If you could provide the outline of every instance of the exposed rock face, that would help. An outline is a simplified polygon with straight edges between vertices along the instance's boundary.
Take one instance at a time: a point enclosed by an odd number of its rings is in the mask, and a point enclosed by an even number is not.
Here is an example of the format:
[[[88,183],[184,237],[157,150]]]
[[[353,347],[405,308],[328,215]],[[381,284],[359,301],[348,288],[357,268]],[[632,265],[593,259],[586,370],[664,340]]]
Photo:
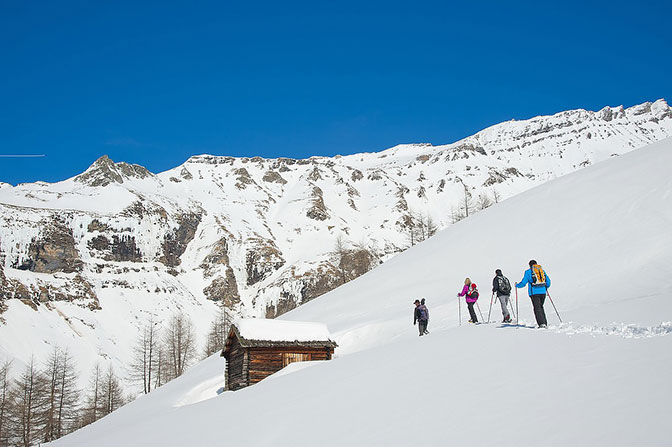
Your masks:
[[[90,232],[110,232],[115,231],[107,224],[105,224],[94,218],[89,224],[87,227],[87,231]]]
[[[213,301],[221,301],[224,306],[230,309],[234,309],[240,302],[240,297],[235,276],[232,267],[227,267],[224,277],[220,276],[214,279],[210,285],[203,290],[204,293],[207,298]]]
[[[140,251],[136,244],[135,237],[128,235],[114,235],[111,242],[103,235],[99,235],[89,241],[88,246],[90,250],[100,252],[97,257],[101,258],[107,261],[126,262],[142,262],[142,257]]]
[[[201,264],[200,267],[204,269],[206,278],[207,277],[211,276],[216,268],[220,266],[229,266],[228,245],[226,238],[220,238],[209,253],[205,258]]]
[[[180,172],[180,175],[182,179],[187,180],[192,180],[193,178],[192,174],[185,168],[187,167],[183,167]]]
[[[298,307],[298,305],[295,297],[286,293],[287,292],[281,292],[280,297],[277,302],[273,303],[268,303],[266,309],[264,317],[272,319],[277,317]]]
[[[268,170],[265,174],[262,179],[262,180],[266,182],[273,183],[285,184],[288,182],[277,172]]]
[[[321,172],[316,166],[310,173],[307,178],[308,178],[308,180],[315,182],[314,181],[322,180],[322,177]]]
[[[324,202],[323,198],[323,194],[322,190],[318,187],[314,185],[312,193],[313,200],[312,201],[312,206],[307,210],[306,216],[310,218],[318,221],[322,221],[326,220],[330,217]]]
[[[360,276],[369,271],[375,266],[376,257],[374,253],[368,249],[358,248],[349,250],[341,257],[339,265],[340,269],[345,272],[346,282],[355,279]]]
[[[6,300],[10,298],[9,293],[9,288],[8,282],[4,274],[2,263],[0,263],[0,323],[5,323],[1,315],[5,312],[7,308],[6,304]]]
[[[116,183],[123,184],[125,178],[146,178],[153,175],[147,169],[141,166],[123,162],[114,163],[106,154],[97,160],[87,171],[75,178],[76,181],[95,187],[101,187],[106,186],[112,183]]]
[[[249,172],[244,168],[240,168],[234,171],[237,176],[237,180],[236,187],[239,189],[245,189],[249,185],[255,184],[254,180],[250,176]]]
[[[597,112],[581,110],[496,125],[458,142],[440,146],[422,144],[400,145],[381,152],[301,160],[196,156],[174,169],[154,175],[140,166],[114,162],[104,156],[78,177],[53,185],[44,182],[15,186],[0,184],[0,311],[14,299],[41,311],[35,314],[36,322],[50,328],[55,321],[72,319],[66,329],[89,334],[71,339],[119,350],[105,354],[119,360],[127,351],[113,347],[100,335],[119,330],[135,331],[151,315],[165,315],[177,308],[201,317],[221,306],[248,316],[277,316],[359,276],[407,247],[414,215],[431,216],[439,230],[451,225],[466,190],[477,205],[500,200],[611,156],[619,155],[672,135],[672,109],[662,100],[631,108],[609,107]],[[112,320],[106,313],[125,307],[136,310],[133,321],[118,322],[122,327],[96,327]],[[45,321],[45,310],[73,309],[62,301],[96,312],[84,312]],[[348,247],[336,259],[332,252],[338,236],[348,239]],[[1,350],[20,356],[15,344],[0,339]],[[365,241],[367,249],[362,250],[353,245]],[[34,345],[42,343],[36,330]]]
[[[297,295],[290,292],[282,291],[277,302],[267,304],[266,310],[265,314],[266,318],[274,318],[295,308],[334,289],[342,284],[339,271],[334,265],[328,262],[323,262],[316,268],[299,275],[292,274],[290,279],[301,284]],[[282,282],[288,281],[283,279]]]
[[[285,263],[282,254],[272,240],[256,239],[248,242],[252,248],[246,252],[246,263],[247,285],[253,285],[264,279],[273,272],[281,268]]]
[[[509,177],[504,173],[502,173],[492,167],[489,171],[489,176],[483,184],[483,186],[488,187],[492,186],[496,184],[505,182]]]
[[[53,273],[57,272],[70,273],[82,270],[82,262],[76,249],[72,230],[62,221],[55,219],[48,228],[48,232],[39,238],[32,241],[28,251],[28,258],[16,267],[21,270],[28,270],[39,273]]]
[[[171,232],[165,235],[162,246],[164,255],[159,260],[164,264],[171,267],[175,267],[181,264],[180,258],[186,249],[189,243],[194,237],[197,228],[201,220],[202,215],[195,213],[188,213],[177,217],[178,227]]]

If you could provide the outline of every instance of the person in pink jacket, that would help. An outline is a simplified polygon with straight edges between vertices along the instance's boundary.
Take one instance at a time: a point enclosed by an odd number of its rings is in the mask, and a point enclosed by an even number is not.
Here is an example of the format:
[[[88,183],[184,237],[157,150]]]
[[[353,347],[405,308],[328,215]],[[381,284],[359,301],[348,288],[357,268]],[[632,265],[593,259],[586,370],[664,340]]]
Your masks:
[[[466,301],[467,305],[470,315],[471,319],[468,321],[471,323],[476,323],[478,322],[476,313],[474,309],[474,304],[478,300],[479,293],[476,287],[476,284],[472,283],[470,279],[466,277],[463,288],[461,292],[456,295],[459,297],[466,296]]]

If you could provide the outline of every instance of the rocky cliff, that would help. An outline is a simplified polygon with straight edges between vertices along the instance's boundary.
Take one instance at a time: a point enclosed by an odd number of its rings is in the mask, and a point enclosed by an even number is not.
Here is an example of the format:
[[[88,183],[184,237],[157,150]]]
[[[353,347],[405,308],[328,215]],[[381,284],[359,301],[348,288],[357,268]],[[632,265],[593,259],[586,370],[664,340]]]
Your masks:
[[[237,158],[207,155],[194,156],[176,168],[155,175],[142,167],[100,157],[85,173],[56,184],[39,183],[0,187],[0,312],[4,322],[0,327],[1,351],[20,360],[54,342],[69,345],[91,360],[102,354],[123,363],[128,357],[136,329],[149,318],[160,321],[179,308],[189,313],[203,333],[219,305],[238,315],[275,317],[330,290],[463,217],[489,205],[557,177],[672,135],[672,110],[663,99],[626,109],[607,107],[597,112],[576,110],[528,120],[504,122],[450,145],[404,144],[378,153],[304,159]],[[40,331],[22,331],[22,325],[40,325]],[[17,333],[26,338],[17,345]]]

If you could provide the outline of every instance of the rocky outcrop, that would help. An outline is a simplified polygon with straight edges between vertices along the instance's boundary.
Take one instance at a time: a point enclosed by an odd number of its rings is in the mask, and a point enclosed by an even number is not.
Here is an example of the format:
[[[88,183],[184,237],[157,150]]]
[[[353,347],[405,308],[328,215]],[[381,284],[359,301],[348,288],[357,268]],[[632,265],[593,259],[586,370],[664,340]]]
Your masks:
[[[247,285],[251,286],[261,281],[282,267],[285,263],[281,253],[273,241],[268,239],[249,239],[246,245],[251,247],[246,254],[246,261]]]
[[[12,299],[18,300],[32,308],[36,311],[40,305],[56,301],[64,301],[73,303],[91,310],[101,310],[96,292],[93,287],[85,278],[78,274],[64,284],[51,282],[47,279],[39,278],[30,284],[26,285],[15,279],[6,279],[2,273],[0,276],[0,284],[2,287],[0,290],[0,314],[4,311],[5,300]]]
[[[103,223],[99,220],[94,218],[89,224],[87,227],[87,231],[92,233],[95,232],[113,232],[115,231],[112,227],[107,224]]]
[[[45,232],[37,238],[32,240],[28,248],[27,258],[23,260],[20,264],[17,262],[16,267],[21,270],[27,270],[39,273],[53,273],[58,272],[69,273],[81,271],[83,265],[78,252],[75,247],[75,243],[72,230],[66,223],[59,219],[55,218],[50,222],[45,224]]]
[[[96,257],[109,261],[124,262],[142,262],[142,256],[138,247],[137,248],[135,237],[130,235],[118,235],[114,234],[111,241],[105,235],[99,235],[91,239],[88,243],[88,248],[93,252]]]
[[[204,276],[209,277],[222,266],[229,266],[228,245],[226,238],[221,238],[215,243],[210,252],[204,259],[200,265],[200,268],[204,269]]]
[[[188,312],[201,312],[213,302],[248,316],[278,316],[357,277],[407,247],[419,239],[414,216],[432,217],[440,230],[457,221],[466,188],[476,208],[485,207],[489,196],[497,201],[606,158],[604,147],[609,147],[608,155],[619,155],[672,135],[672,110],[663,100],[633,108],[606,108],[599,112],[575,111],[497,125],[461,141],[443,146],[402,145],[383,152],[331,157],[312,157],[304,160],[195,156],[178,168],[155,175],[141,167],[102,158],[75,180],[52,185],[42,182],[16,187],[0,184],[0,312],[9,299],[19,300],[41,311],[35,320],[44,317],[43,307],[66,311],[73,307],[53,305],[66,299],[80,307],[100,308],[96,295],[118,298],[117,304],[141,298],[148,311],[138,321],[171,305]],[[330,253],[339,234],[372,245],[364,250],[350,245],[335,258]],[[78,311],[74,326],[104,324],[105,319]],[[95,332],[103,334],[116,329],[108,327]],[[1,349],[14,348],[0,340]]]
[[[280,298],[275,302],[267,304],[266,310],[265,314],[266,318],[274,318],[295,308],[334,289],[342,284],[339,271],[334,265],[328,262],[323,262],[317,267],[299,275],[292,273],[290,278],[282,280],[282,282],[291,282],[296,283],[295,287],[298,287],[298,293],[294,294],[290,292],[284,291],[280,294]]]
[[[145,168],[139,165],[124,163],[126,162],[114,163],[106,154],[97,160],[82,174],[76,177],[75,181],[94,187],[103,187],[114,183],[123,184],[125,179],[130,178],[147,178],[153,175]]]
[[[6,300],[10,298],[8,292],[8,288],[9,284],[3,270],[2,262],[0,262],[0,323],[5,323],[1,315],[7,310]],[[1,257],[0,261],[2,261]]]
[[[246,168],[239,168],[234,171],[234,174],[237,175],[237,180],[236,187],[239,189],[246,189],[248,185],[256,184],[255,183]]]
[[[270,170],[266,172],[262,178],[262,180],[269,183],[273,183],[286,184],[287,182],[278,172],[272,171]]]
[[[323,180],[320,169],[316,167],[314,167],[312,171],[308,174],[308,180],[312,182],[320,180]]]
[[[324,202],[323,198],[323,194],[322,190],[318,187],[314,185],[312,192],[312,205],[306,213],[306,216],[314,220],[321,221],[327,220],[330,217]]]
[[[371,270],[377,263],[378,256],[370,250],[366,248],[359,247],[359,248],[348,249],[336,254],[336,260],[341,278],[344,283],[355,279]]]
[[[508,176],[494,168],[489,169],[488,177],[483,183],[483,187],[488,187],[492,186],[496,184],[505,182],[508,178]]]
[[[180,258],[193,238],[195,234],[202,217],[201,213],[186,213],[175,217],[178,225],[175,229],[169,232],[164,236],[164,240],[162,245],[163,253],[159,260],[166,266],[175,267],[181,264]]]
[[[193,178],[192,174],[185,168],[187,167],[183,167],[180,172],[180,177],[185,180],[192,180]]]
[[[221,302],[226,308],[233,309],[240,303],[240,297],[236,280],[232,267],[226,267],[225,276],[219,276],[214,279],[209,286],[204,289],[203,292],[207,298],[213,301]]]

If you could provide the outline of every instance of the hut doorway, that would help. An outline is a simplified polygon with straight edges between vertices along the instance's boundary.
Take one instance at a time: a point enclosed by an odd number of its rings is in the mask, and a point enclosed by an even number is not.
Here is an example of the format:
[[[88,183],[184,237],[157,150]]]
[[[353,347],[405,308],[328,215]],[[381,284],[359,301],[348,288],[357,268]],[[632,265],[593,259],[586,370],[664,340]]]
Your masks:
[[[283,367],[285,367],[291,363],[295,362],[308,361],[312,360],[311,356],[310,354],[296,353],[283,353]]]

